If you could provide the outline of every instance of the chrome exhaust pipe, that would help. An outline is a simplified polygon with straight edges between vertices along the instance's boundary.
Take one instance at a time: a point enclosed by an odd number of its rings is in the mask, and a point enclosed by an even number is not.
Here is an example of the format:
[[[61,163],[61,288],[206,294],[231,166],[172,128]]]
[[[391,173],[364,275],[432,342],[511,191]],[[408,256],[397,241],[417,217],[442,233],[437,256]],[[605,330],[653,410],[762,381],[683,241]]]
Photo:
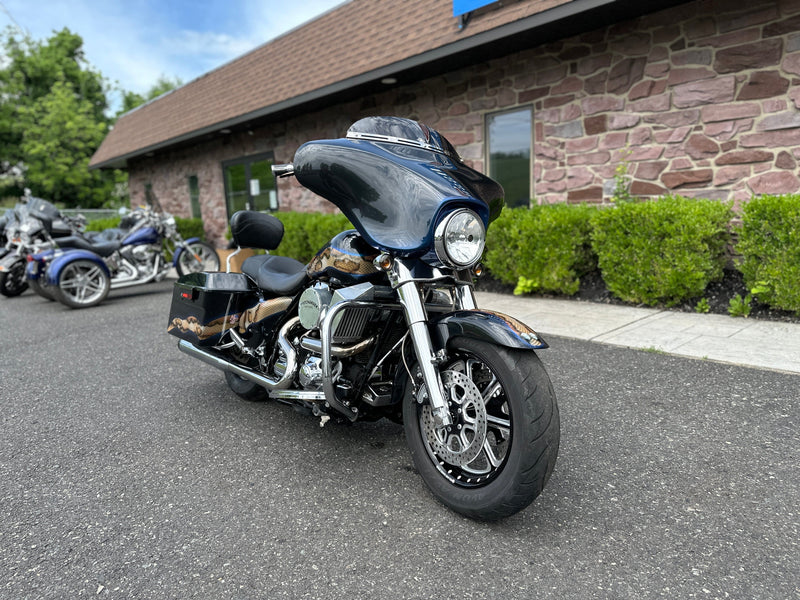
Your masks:
[[[185,340],[179,340],[178,346],[180,351],[224,372],[229,372],[270,390],[286,389],[291,385],[297,368],[297,357],[294,348],[288,340],[287,335],[289,330],[300,320],[296,317],[287,322],[280,330],[278,343],[286,356],[286,369],[283,375],[276,379],[268,377],[250,368],[232,363],[210,352],[197,347]]]

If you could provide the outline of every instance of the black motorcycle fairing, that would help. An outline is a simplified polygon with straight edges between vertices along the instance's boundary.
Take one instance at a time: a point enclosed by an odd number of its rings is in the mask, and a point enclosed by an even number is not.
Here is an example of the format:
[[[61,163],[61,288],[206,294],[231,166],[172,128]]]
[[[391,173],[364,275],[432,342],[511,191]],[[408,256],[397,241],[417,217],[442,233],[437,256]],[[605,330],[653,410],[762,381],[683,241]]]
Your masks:
[[[230,220],[232,239],[237,246],[270,250],[274,250],[279,246],[284,234],[284,227],[282,222],[272,215],[251,211],[244,210],[234,213]]]
[[[443,215],[456,208],[465,207],[475,211],[486,225],[498,215],[503,206],[503,191],[500,185],[447,154],[415,145],[368,139],[339,139],[308,142],[299,148],[294,159],[295,176],[303,186],[331,201],[344,213],[369,244],[379,249],[410,256],[420,256],[432,247],[434,228]]]

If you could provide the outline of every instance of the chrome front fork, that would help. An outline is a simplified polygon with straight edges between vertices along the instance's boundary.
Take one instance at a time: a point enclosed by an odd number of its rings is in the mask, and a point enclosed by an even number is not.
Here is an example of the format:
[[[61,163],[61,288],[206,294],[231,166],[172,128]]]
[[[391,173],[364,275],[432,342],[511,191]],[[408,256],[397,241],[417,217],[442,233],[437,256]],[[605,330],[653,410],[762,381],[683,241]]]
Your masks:
[[[424,382],[436,426],[444,428],[453,424],[438,367],[440,360],[433,347],[428,328],[428,318],[420,292],[409,269],[401,259],[395,259],[391,273],[392,282],[398,292],[400,303],[403,307],[422,378]],[[460,308],[468,309],[475,308],[475,301],[470,286],[457,284],[455,293],[456,301]]]

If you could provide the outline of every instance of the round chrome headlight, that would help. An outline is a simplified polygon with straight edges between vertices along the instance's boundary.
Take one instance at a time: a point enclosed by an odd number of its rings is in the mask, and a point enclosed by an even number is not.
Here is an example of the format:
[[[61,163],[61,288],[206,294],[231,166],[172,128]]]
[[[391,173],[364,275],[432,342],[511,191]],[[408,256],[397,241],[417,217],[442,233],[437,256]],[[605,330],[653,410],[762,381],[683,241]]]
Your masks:
[[[483,252],[485,243],[485,227],[479,216],[469,209],[459,209],[450,214],[437,226],[434,236],[434,243],[437,256],[443,263],[456,268],[468,268],[479,261]]]

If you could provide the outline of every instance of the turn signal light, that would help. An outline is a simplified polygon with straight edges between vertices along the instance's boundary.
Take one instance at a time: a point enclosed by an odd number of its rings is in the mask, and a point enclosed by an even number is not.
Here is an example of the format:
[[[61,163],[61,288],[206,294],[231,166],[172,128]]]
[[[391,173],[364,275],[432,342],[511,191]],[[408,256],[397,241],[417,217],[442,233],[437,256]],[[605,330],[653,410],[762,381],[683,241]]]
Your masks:
[[[386,271],[390,270],[392,266],[392,259],[389,254],[383,253],[376,258],[374,262],[375,266],[381,270]]]

